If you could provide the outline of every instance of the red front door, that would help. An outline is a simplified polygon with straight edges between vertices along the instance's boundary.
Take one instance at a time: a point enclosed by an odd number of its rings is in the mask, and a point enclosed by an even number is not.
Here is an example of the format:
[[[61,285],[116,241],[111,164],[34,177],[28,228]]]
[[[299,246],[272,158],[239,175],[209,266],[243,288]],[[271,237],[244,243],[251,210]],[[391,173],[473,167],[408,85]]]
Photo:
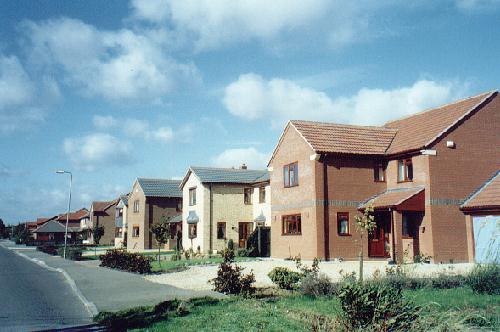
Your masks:
[[[252,229],[253,223],[249,222],[240,222],[239,225],[239,248],[246,248],[247,244],[247,240],[250,235],[252,231]]]
[[[368,244],[369,257],[389,257],[388,247],[390,232],[389,221],[382,215],[376,216],[375,218],[377,225],[372,234],[369,235]]]

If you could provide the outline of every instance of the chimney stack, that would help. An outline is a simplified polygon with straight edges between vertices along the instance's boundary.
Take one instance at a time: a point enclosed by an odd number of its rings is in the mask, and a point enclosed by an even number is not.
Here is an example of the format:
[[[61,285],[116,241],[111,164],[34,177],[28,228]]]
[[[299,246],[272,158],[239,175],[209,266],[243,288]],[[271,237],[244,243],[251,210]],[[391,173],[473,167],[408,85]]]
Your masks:
[[[247,169],[247,166],[244,162],[240,167],[240,169],[245,170]]]

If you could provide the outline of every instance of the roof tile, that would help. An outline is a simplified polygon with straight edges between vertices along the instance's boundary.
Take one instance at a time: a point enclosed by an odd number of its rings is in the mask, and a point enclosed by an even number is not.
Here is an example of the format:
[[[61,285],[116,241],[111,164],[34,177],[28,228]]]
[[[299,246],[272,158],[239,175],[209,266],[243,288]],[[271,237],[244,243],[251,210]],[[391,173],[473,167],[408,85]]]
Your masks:
[[[144,193],[146,197],[182,197],[182,192],[179,188],[181,181],[179,180],[155,179],[138,178],[137,180]]]
[[[486,182],[477,190],[461,205],[461,209],[467,210],[468,209],[495,208],[500,208],[500,170],[498,170],[494,176]]]

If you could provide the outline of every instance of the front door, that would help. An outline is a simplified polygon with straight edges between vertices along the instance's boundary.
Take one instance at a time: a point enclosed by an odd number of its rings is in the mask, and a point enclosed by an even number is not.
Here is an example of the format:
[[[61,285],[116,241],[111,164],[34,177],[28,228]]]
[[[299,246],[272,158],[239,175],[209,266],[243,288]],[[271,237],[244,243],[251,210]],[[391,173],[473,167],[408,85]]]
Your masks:
[[[389,245],[388,247],[390,232],[390,215],[382,214],[376,214],[375,216],[376,226],[372,234],[369,235],[368,240],[368,245],[369,257],[389,257]]]
[[[250,235],[252,231],[253,225],[253,223],[249,222],[240,222],[239,225],[239,248],[246,248],[247,244],[247,240]]]

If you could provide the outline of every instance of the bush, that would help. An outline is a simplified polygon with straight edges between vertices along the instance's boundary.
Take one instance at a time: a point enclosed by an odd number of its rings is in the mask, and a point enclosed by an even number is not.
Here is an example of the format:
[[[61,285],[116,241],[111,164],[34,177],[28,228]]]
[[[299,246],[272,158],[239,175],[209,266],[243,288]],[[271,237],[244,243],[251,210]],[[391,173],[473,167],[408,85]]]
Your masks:
[[[227,249],[231,251],[234,251],[234,241],[231,239],[229,239],[227,245]]]
[[[130,272],[135,272],[143,274],[146,273],[151,273],[151,262],[152,258],[144,256],[139,254],[126,252],[126,251],[118,249],[114,249],[112,250],[108,250],[105,254],[101,256],[101,262],[100,266],[113,268]]]
[[[437,289],[448,289],[461,287],[465,285],[465,277],[461,275],[450,275],[442,273],[437,276],[437,277],[429,279],[431,287]]]
[[[300,283],[300,289],[301,293],[305,295],[314,297],[327,296],[331,296],[337,294],[337,289],[336,284],[332,283],[330,279],[326,275],[322,274],[316,275],[310,274],[302,279]]]
[[[366,283],[352,282],[346,282],[340,287],[338,295],[345,317],[346,323],[350,324],[353,329],[371,329],[383,331],[408,330],[419,316],[420,308],[416,306],[411,302],[405,300],[402,295],[402,288],[371,282]]]
[[[275,267],[267,274],[273,283],[277,285],[280,289],[284,289],[291,290],[297,288],[298,284],[302,278],[302,274],[298,272],[293,271],[288,268],[284,267]]]
[[[237,250],[237,256],[240,257],[249,257],[252,252],[252,249],[245,249],[241,248]]]
[[[67,247],[66,250],[66,258],[71,260],[78,261],[82,259],[83,248],[79,247]],[[64,256],[64,247],[59,247],[57,250],[57,254],[62,257]]]
[[[214,286],[214,290],[226,294],[236,294],[249,295],[254,293],[255,289],[252,285],[255,281],[255,275],[252,273],[246,275],[242,275],[243,268],[235,264],[233,266],[234,258],[234,251],[230,250],[225,250],[223,253],[223,262],[220,263],[216,278],[209,280]]]
[[[40,245],[42,246],[37,246],[37,250],[48,254],[53,256],[58,255],[58,250],[59,246],[51,245]]]
[[[469,274],[466,278],[466,283],[475,293],[486,294],[500,294],[500,265],[496,263],[492,263],[494,264],[477,265]]]

